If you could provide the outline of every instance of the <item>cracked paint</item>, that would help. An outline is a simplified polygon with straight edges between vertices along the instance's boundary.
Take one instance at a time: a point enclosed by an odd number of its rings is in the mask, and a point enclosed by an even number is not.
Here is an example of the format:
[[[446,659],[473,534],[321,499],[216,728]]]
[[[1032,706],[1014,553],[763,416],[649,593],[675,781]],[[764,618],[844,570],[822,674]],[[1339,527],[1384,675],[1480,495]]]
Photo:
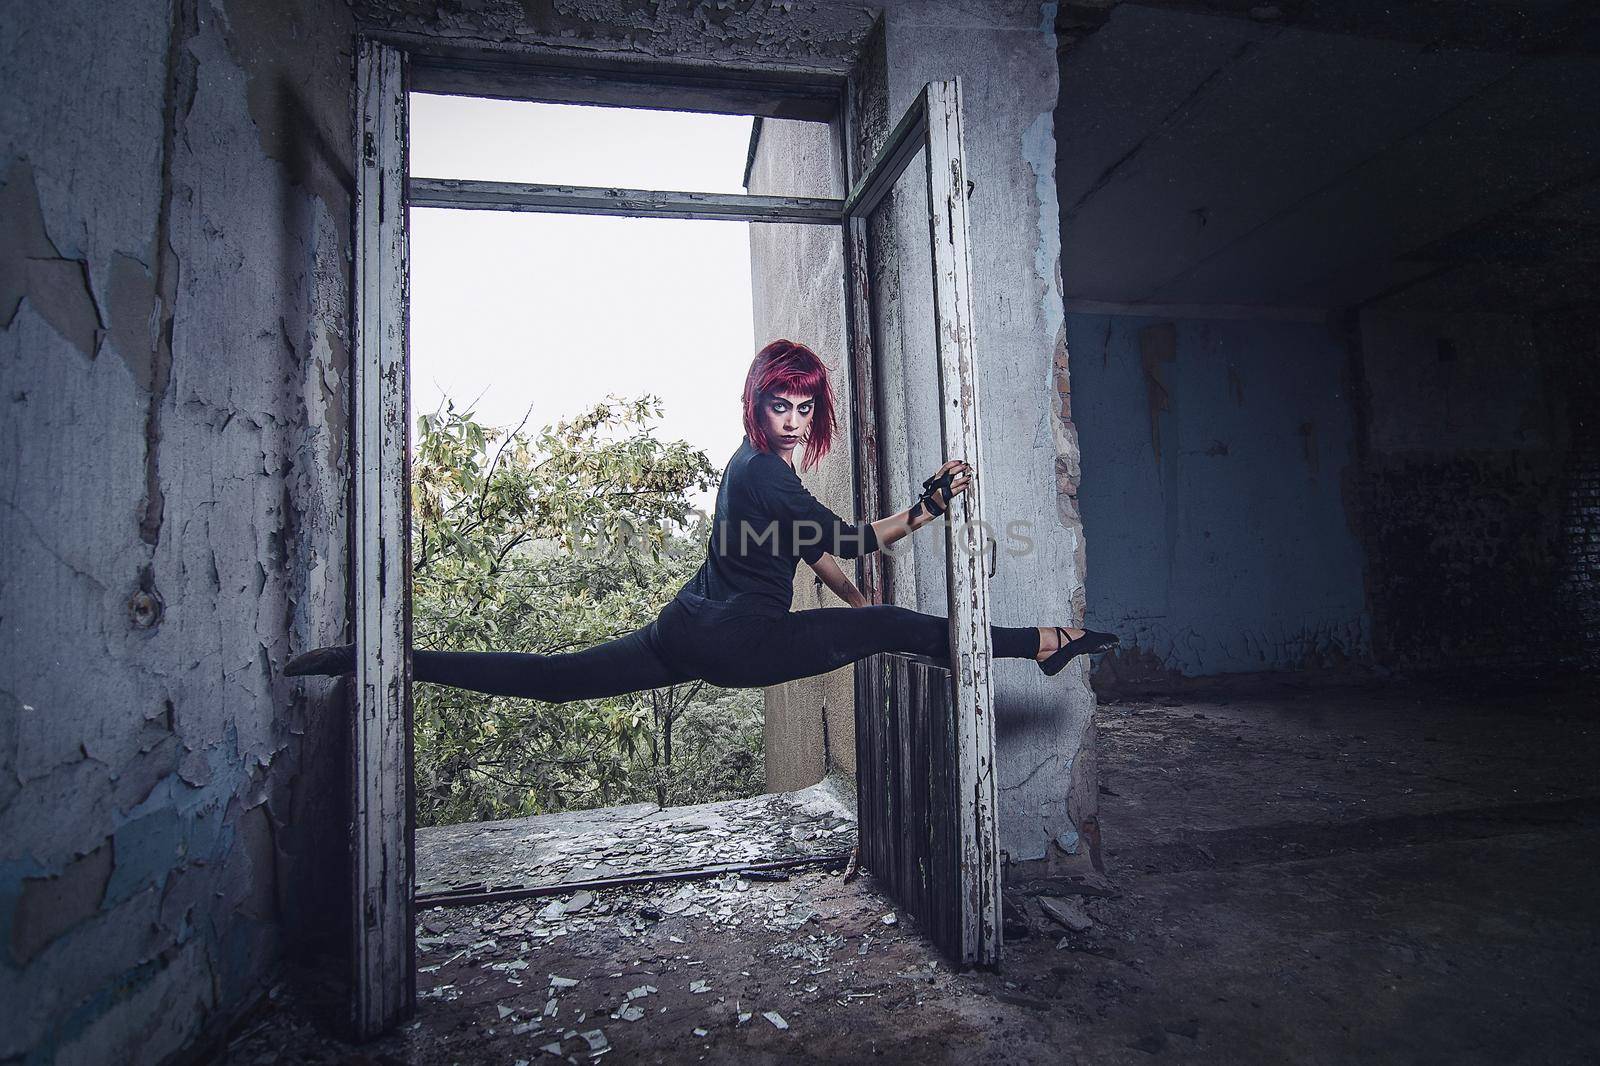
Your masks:
[[[10,921],[10,946],[12,960],[24,966],[51,941],[98,911],[103,903],[112,869],[112,847],[109,841],[70,863],[55,876],[25,878]]]
[[[37,42],[39,77],[23,79],[0,128],[0,223],[12,239],[0,248],[0,372],[7,409],[0,441],[14,461],[0,465],[0,527],[10,565],[0,592],[7,605],[49,603],[50,611],[27,610],[0,669],[0,994],[7,1007],[0,1060],[157,1062],[247,1005],[297,935],[339,935],[339,885],[341,691],[309,697],[274,673],[291,648],[342,637],[345,605],[349,263],[348,192],[330,161],[349,160],[349,84],[337,57],[348,52],[352,23],[338,4],[137,0],[114,21],[83,0],[64,0],[0,15],[0,34]],[[316,127],[325,156],[298,162],[265,151],[236,54],[257,57],[250,72],[272,85],[315,52],[317,76],[294,86],[303,122],[284,127],[283,144]],[[82,80],[82,55],[96,56],[96,80]]]
[[[25,298],[57,333],[87,358],[95,357],[103,324],[100,311],[93,294],[84,260],[64,258],[47,233],[32,166],[19,160],[11,164],[0,192],[0,231],[9,235],[0,248],[0,328],[9,328]]]

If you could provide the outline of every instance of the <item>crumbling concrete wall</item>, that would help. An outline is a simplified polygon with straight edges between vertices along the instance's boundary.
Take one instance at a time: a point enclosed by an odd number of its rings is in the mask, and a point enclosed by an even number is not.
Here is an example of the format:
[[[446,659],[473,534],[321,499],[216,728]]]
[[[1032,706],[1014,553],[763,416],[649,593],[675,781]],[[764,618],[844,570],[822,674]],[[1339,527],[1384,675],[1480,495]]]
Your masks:
[[[1367,310],[1359,318],[1360,412],[1363,428],[1361,462],[1350,478],[1350,502],[1368,555],[1367,580],[1378,660],[1395,668],[1422,669],[1467,665],[1499,672],[1568,666],[1594,667],[1600,659],[1594,590],[1595,544],[1600,541],[1595,425],[1597,329],[1593,315],[1564,315],[1536,320],[1506,314],[1448,314]]]
[[[1191,675],[1335,666],[1369,656],[1369,622],[1363,586],[1363,557],[1342,499],[1355,447],[1346,343],[1324,323],[1250,320],[1181,320],[1073,313],[1068,316],[1076,420],[1082,442],[1084,479],[1079,498],[1087,528],[1096,535],[1095,574],[1087,599],[1094,627],[1121,633],[1125,648],[1100,663],[1109,677],[1143,677],[1154,671]]]
[[[793,69],[844,72],[873,21],[874,6],[833,0],[692,0],[667,6],[655,0],[571,0],[565,3],[529,3],[524,0],[480,0],[472,3],[440,4],[432,0],[355,0],[353,6],[363,27],[409,36],[412,40],[489,48],[507,54],[628,63],[662,60],[719,64],[780,65]]]
[[[280,963],[288,933],[304,944],[340,933],[346,715],[337,689],[310,698],[278,673],[289,651],[340,637],[346,599],[351,23],[342,7],[305,0],[141,0],[118,6],[66,0],[0,9],[0,81],[9,91],[0,122],[0,367],[4,395],[0,601],[7,650],[0,660],[0,950],[0,1060],[154,1063],[233,1016]]]
[[[756,348],[781,336],[809,345],[828,366],[839,427],[831,453],[815,468],[800,473],[811,492],[840,515],[855,520],[851,425],[854,418],[847,342],[842,234],[836,227],[752,224],[750,230],[754,339]],[[767,790],[790,791],[816,784],[830,769],[855,773],[854,672],[848,666],[819,677],[766,689],[765,748]],[[831,124],[765,118],[758,127],[747,190],[754,194],[843,197],[835,129]],[[799,565],[795,576],[794,610],[842,606],[808,566]],[[841,560],[841,569],[852,575],[856,564]]]

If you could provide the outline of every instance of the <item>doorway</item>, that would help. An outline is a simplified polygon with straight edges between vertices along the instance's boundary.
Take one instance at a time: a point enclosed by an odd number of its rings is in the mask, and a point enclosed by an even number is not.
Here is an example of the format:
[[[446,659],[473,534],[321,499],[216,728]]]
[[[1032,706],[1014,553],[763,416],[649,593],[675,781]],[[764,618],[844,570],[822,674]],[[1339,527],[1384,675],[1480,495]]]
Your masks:
[[[966,183],[960,148],[960,87],[954,82],[932,83],[892,132],[884,150],[845,197],[727,194],[552,185],[529,182],[409,177],[408,92],[430,83],[462,88],[460,69],[420,63],[414,68],[396,47],[363,40],[357,56],[360,157],[357,222],[357,537],[354,594],[358,631],[355,799],[357,932],[355,948],[357,1029],[376,1033],[404,1015],[415,1001],[413,929],[416,807],[409,654],[413,638],[409,447],[409,208],[616,215],[634,218],[710,219],[832,227],[845,242],[840,290],[846,294],[850,391],[857,404],[854,433],[871,437],[873,363],[871,273],[865,264],[865,229],[872,208],[920,149],[926,165],[933,274],[934,361],[939,388],[944,451],[978,460],[978,408],[966,239]],[[998,858],[994,828],[993,723],[988,662],[987,552],[956,550],[972,531],[985,538],[981,482],[952,512],[944,559],[952,630],[949,685],[958,728],[937,769],[949,779],[948,808],[934,814],[958,827],[943,877],[953,878],[939,905],[956,910],[949,947],[963,963],[999,962]],[[830,121],[841,117],[842,85],[807,88],[787,79],[763,86],[757,78],[737,94],[747,112]],[[853,479],[858,511],[879,499],[876,457],[858,447]],[[895,716],[896,690],[860,690],[888,702],[856,707],[858,750],[862,721]],[[686,99],[668,78],[650,107]],[[725,110],[700,87],[698,110]],[[878,749],[896,767],[904,764],[895,748]],[[861,575],[862,588],[881,592],[881,584]],[[508,95],[503,77],[494,95]]]

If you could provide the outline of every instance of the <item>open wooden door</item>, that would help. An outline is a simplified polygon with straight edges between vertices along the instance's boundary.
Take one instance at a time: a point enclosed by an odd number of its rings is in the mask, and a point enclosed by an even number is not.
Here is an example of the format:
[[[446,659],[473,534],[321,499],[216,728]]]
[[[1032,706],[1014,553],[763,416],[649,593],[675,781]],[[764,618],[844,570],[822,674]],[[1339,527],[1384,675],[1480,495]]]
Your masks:
[[[875,388],[879,369],[873,345],[874,281],[868,246],[873,214],[920,151],[926,158],[932,271],[934,346],[940,402],[941,458],[965,457],[977,471],[971,487],[949,511],[945,559],[951,646],[947,665],[904,655],[879,655],[858,664],[856,673],[857,759],[861,861],[948,955],[963,965],[995,966],[1000,962],[1002,944],[989,626],[988,524],[984,522],[979,411],[968,242],[968,185],[962,150],[960,81],[927,84],[847,198],[844,213],[849,288],[851,359],[857,418],[858,504],[862,513],[882,513]],[[887,576],[880,559],[863,566],[861,588],[873,602],[885,602]]]
[[[353,1028],[359,1038],[375,1037],[409,1014],[415,1005],[413,910],[413,812],[410,769],[412,752],[408,442],[407,231],[406,221],[407,131],[406,55],[396,48],[362,39],[357,54],[357,161],[355,271],[354,430],[356,434],[353,583],[356,653],[352,843],[354,859]]]

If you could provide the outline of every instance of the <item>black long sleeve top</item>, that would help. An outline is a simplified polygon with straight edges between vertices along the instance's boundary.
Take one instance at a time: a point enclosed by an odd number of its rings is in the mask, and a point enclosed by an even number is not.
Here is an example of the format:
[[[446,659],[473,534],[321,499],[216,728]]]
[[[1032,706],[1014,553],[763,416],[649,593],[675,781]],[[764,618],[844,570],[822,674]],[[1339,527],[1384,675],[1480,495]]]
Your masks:
[[[805,488],[795,471],[779,455],[757,451],[746,437],[727,465],[719,487],[706,560],[683,590],[717,601],[748,600],[786,612],[792,607],[793,576],[798,558],[813,563],[826,552],[846,560],[878,550],[877,538],[870,523],[851,524],[822,504]]]

